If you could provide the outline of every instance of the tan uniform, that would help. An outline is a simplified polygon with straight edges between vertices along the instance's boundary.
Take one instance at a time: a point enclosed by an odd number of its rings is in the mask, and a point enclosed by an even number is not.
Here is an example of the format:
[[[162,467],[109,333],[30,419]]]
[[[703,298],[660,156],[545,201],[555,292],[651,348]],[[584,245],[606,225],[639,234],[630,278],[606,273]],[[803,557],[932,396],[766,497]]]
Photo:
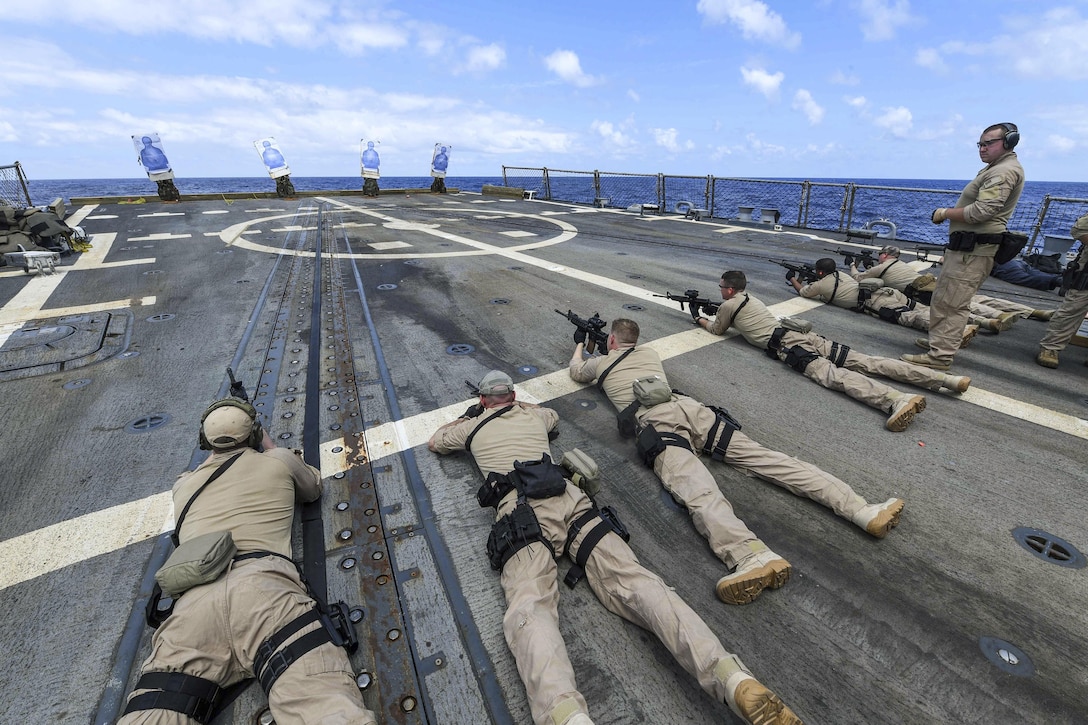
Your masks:
[[[962,341],[964,327],[970,313],[970,302],[988,276],[993,267],[998,244],[980,244],[970,251],[946,251],[942,268],[931,302],[929,356],[937,361],[950,364]],[[1024,172],[1014,151],[1010,151],[985,167],[964,189],[954,208],[964,208],[965,222],[950,221],[950,233],[964,231],[979,234],[1003,234],[1019,199],[1024,183]]]
[[[756,536],[736,516],[713,476],[703,464],[697,454],[677,446],[668,446],[654,461],[654,470],[665,488],[687,508],[698,531],[707,539],[715,553],[731,568],[750,551],[749,542],[756,541]],[[867,504],[846,483],[811,464],[762,446],[740,431],[733,431],[723,462],[829,507],[841,517],[848,519]],[[710,408],[687,396],[674,396],[673,400],[648,408],[640,407],[636,413],[639,429],[651,424],[659,433],[674,433],[684,437],[696,452],[702,451],[717,416]],[[637,378],[656,375],[667,381],[658,353],[649,348],[638,347],[607,374],[603,388],[617,410],[625,409],[633,400],[632,384]],[[570,377],[579,382],[592,382],[624,352],[626,349],[611,350],[607,356],[593,357],[570,367]]]
[[[1088,312],[1088,290],[1068,289],[1061,305],[1048,324],[1046,332],[1040,343],[1041,348],[1056,351],[1063,350],[1083,323]],[[1080,240],[1081,249],[1077,257],[1069,267],[1073,274],[1088,271],[1088,213],[1076,221],[1071,230],[1071,236]]]
[[[944,374],[897,360],[864,354],[850,348],[841,366],[837,366],[829,360],[842,346],[817,334],[787,331],[782,338],[777,358],[785,362],[788,348],[798,346],[803,350],[816,353],[820,358],[812,361],[802,374],[824,387],[842,392],[853,398],[886,412],[890,411],[894,400],[902,393],[867,376],[876,375],[935,391],[940,389],[946,378]],[[766,350],[773,334],[780,325],[778,320],[762,302],[746,291],[722,303],[715,318],[708,323],[707,330],[714,334],[722,335],[729,329],[735,329],[753,346]]]
[[[846,274],[838,270],[802,287],[799,291],[800,296],[812,299],[817,299],[841,308],[854,310],[858,305],[858,295],[859,287],[856,281]]]
[[[190,589],[178,598],[174,611],[154,633],[151,652],[140,673],[177,671],[210,680],[224,688],[253,676],[252,665],[259,645],[285,625],[311,610],[315,604],[302,585],[295,564],[273,555],[234,562],[216,581]],[[263,453],[246,448],[237,461],[199,495],[183,521],[179,536],[183,543],[205,533],[230,529],[240,555],[264,550],[290,557],[290,536],[296,496],[303,501],[316,500],[321,494],[320,474],[289,449],[275,448]],[[270,711],[277,722],[313,722],[366,725],[377,722],[374,714],[365,707],[344,649],[326,643],[304,654],[278,677],[268,696]],[[179,512],[216,469],[239,451],[217,452],[192,472],[181,474],[173,489],[174,509]],[[134,712],[120,719],[122,725],[141,723],[187,723],[192,721],[173,710],[156,709]],[[289,643],[322,626],[317,621],[301,629]],[[131,699],[147,690],[136,690]]]
[[[508,604],[503,623],[504,633],[527,692],[534,722],[538,725],[560,725],[578,713],[587,713],[587,703],[577,688],[574,674],[558,624],[557,565],[547,547],[538,541],[519,550],[505,563],[500,578]],[[735,660],[701,618],[656,575],[641,566],[628,545],[618,536],[609,532],[596,545],[586,562],[585,575],[593,592],[608,610],[655,634],[685,670],[697,679],[702,688],[720,702],[727,701],[725,683]],[[549,450],[548,433],[559,421],[554,410],[516,403],[510,411],[480,427],[471,444],[471,452],[483,475],[513,471],[515,461],[537,460]],[[568,481],[563,494],[549,498],[527,500],[556,556],[564,554],[568,529],[573,521],[593,507],[590,498]],[[432,440],[436,452],[444,454],[463,450],[469,434],[485,420],[498,414],[504,406],[486,410],[482,416],[440,429]],[[515,509],[517,493],[512,490],[502,500],[496,510],[496,521]],[[586,526],[574,541],[568,555],[573,559],[590,527]]]
[[[864,301],[860,302],[861,310],[871,315],[896,324],[918,330],[928,331],[930,323],[930,311],[928,306],[911,300],[899,290],[886,286],[873,291]],[[820,300],[838,307],[858,311],[860,289],[856,281],[839,270],[815,282],[804,286],[799,291],[801,296]],[[887,317],[881,314],[881,310],[894,311],[894,315]],[[978,319],[973,316],[968,320],[973,324],[978,323]],[[992,316],[996,317],[1002,313],[997,312]],[[911,271],[914,276],[919,276]]]
[[[882,280],[885,286],[893,288],[901,292],[905,290],[907,286],[920,275],[912,267],[896,258],[892,258],[858,273],[852,275],[855,280],[859,280],[875,278]]]

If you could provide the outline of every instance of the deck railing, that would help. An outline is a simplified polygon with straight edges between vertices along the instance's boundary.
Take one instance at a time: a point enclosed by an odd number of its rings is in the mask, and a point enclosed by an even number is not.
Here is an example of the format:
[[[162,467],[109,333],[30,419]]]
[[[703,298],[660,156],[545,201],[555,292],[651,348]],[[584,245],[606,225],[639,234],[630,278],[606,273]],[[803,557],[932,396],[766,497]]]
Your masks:
[[[857,183],[656,174],[646,174],[503,166],[504,185],[533,191],[538,199],[621,208],[650,204],[662,212],[684,213],[691,208],[706,210],[705,218],[776,223],[798,228],[845,233],[850,229],[869,228],[885,238],[917,243],[944,244],[947,240],[947,226],[933,225],[929,219],[934,208],[954,206],[961,189],[910,188]],[[1088,212],[1088,200],[1047,195],[1033,197],[1025,190],[1008,227],[1029,234],[1029,249],[1041,249],[1047,236],[1067,237],[1074,221]]]
[[[25,208],[31,205],[27,182],[20,163],[17,161],[9,165],[0,165],[0,200],[11,206],[18,208]]]

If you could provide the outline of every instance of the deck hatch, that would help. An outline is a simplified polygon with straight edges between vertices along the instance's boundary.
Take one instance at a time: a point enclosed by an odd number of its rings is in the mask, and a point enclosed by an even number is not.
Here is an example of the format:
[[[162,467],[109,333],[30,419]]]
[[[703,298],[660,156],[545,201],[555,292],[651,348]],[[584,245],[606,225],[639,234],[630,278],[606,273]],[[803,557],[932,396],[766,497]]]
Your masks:
[[[1080,569],[1085,568],[1088,563],[1083,553],[1070,543],[1060,538],[1042,530],[1028,527],[1017,527],[1012,533],[1017,542],[1036,557],[1063,567]]]

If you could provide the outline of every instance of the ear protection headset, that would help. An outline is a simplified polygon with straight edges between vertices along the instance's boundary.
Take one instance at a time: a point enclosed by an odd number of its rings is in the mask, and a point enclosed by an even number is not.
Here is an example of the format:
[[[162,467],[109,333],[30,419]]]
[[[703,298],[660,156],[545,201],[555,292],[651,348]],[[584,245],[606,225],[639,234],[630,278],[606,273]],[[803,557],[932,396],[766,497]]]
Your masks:
[[[1018,143],[1020,139],[1020,135],[1015,124],[1009,123],[1000,123],[999,125],[1007,131],[1002,144],[1004,149],[1009,150],[1013,149]]]
[[[215,402],[207,408],[201,417],[199,433],[199,447],[203,450],[217,450],[207,439],[204,432],[204,422],[213,411],[220,408],[229,406],[238,408],[246,413],[252,422],[252,426],[248,437],[245,443],[247,446],[256,450],[260,450],[260,445],[263,438],[263,430],[254,407],[249,403],[237,398],[229,397]]]

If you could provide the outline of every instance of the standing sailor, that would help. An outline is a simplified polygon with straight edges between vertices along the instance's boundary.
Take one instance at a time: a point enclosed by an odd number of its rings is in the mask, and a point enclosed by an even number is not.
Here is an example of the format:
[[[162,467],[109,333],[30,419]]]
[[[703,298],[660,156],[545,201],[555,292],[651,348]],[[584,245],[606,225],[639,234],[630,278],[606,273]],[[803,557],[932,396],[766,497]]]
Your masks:
[[[1088,312],[1088,214],[1077,219],[1071,230],[1071,235],[1080,242],[1081,248],[1076,258],[1066,269],[1063,284],[1066,291],[1063,303],[1053,316],[1041,341],[1036,361],[1039,365],[1049,368],[1058,368],[1058,352],[1065,348],[1074,335],[1085,322],[1085,317]]]
[[[949,370],[961,343],[963,330],[970,312],[970,301],[992,270],[999,247],[1006,239],[1007,225],[1022,192],[1025,180],[1024,171],[1013,150],[1021,138],[1015,123],[1001,123],[986,127],[977,144],[980,159],[987,164],[965,188],[953,208],[937,208],[931,216],[934,224],[950,221],[949,242],[932,300],[927,353],[901,355],[903,361],[939,370]]]

